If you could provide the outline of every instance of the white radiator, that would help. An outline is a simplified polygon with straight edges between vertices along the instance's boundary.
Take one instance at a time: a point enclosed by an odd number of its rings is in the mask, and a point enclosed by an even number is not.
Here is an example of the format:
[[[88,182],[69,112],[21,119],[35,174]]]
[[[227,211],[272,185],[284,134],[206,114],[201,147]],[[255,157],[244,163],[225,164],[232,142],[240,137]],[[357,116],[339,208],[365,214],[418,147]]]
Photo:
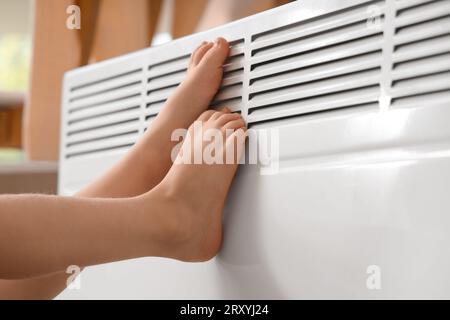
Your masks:
[[[70,195],[93,180],[119,159],[143,133],[184,76],[190,53],[203,41],[223,36],[232,42],[231,55],[226,65],[223,85],[212,107],[225,105],[242,114],[252,129],[277,128],[280,136],[279,173],[262,176],[259,166],[249,165],[241,168],[232,189],[225,212],[224,245],[218,257],[208,263],[189,264],[156,258],[147,258],[89,268],[81,275],[81,290],[66,290],[59,298],[185,298],[189,299],[222,298],[450,298],[450,1],[412,0],[357,1],[353,0],[302,0],[213,30],[69,72],[64,79],[59,194]]]

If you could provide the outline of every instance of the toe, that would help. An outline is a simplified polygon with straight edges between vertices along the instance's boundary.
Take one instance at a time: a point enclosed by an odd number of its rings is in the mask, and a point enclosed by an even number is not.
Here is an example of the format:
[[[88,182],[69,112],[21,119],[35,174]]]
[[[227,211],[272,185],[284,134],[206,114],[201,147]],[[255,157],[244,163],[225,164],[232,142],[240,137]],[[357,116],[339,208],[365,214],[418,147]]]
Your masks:
[[[192,66],[194,63],[195,57],[200,49],[204,47],[208,42],[204,41],[192,52],[189,63],[189,66]]]
[[[239,114],[233,113],[226,113],[222,115],[216,120],[216,124],[218,127],[222,127],[224,126],[228,123],[236,120],[241,119],[241,117]]]
[[[227,107],[220,107],[222,108],[218,108],[217,111],[220,111],[226,113],[230,113],[231,111],[231,109]]]
[[[209,42],[203,42],[194,52],[192,55],[190,65],[193,66],[197,66],[201,61],[206,53],[213,47],[213,43]]]
[[[225,130],[236,130],[247,127],[245,121],[241,118],[240,118],[233,120],[229,121],[225,124],[224,124],[222,128]]]
[[[209,121],[213,121],[218,120],[221,116],[225,114],[224,112],[220,111],[216,111],[209,119]]]
[[[201,122],[208,121],[211,117],[211,116],[215,114],[216,113],[218,112],[214,110],[208,110],[204,112],[203,112],[198,119],[198,121],[203,121]]]
[[[227,137],[226,143],[227,163],[228,164],[238,165],[243,155],[245,148],[245,144],[247,137],[247,128],[240,128],[235,131]]]
[[[224,63],[229,53],[229,43],[223,38],[218,38],[214,43],[211,49],[204,54],[203,58],[200,63],[200,65],[211,67],[221,67]]]

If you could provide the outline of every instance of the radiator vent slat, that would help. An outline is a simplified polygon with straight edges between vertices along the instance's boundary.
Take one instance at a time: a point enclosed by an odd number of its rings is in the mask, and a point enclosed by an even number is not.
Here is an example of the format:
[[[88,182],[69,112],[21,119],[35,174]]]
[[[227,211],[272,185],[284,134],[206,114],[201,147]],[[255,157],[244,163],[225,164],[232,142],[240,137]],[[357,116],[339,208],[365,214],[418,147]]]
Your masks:
[[[370,103],[375,106],[378,106],[379,92],[380,89],[378,85],[375,86],[340,92],[308,98],[300,99],[272,105],[261,108],[251,110],[248,117],[248,122],[253,123],[283,118],[316,112],[333,110]]]
[[[126,90],[122,90],[116,91],[106,95],[98,96],[76,101],[71,104],[72,108],[69,112],[75,112],[88,109],[102,106],[106,104],[110,104],[116,102],[123,102],[127,100],[135,98],[140,96],[140,91],[143,85],[139,84],[132,88],[127,88]]]
[[[396,7],[398,13],[400,14],[405,11],[403,10],[406,8],[412,9],[412,8],[421,6],[422,5],[435,1],[437,0],[395,0],[394,3]]]
[[[404,96],[417,95],[415,94],[425,93],[444,90],[450,90],[450,71],[444,72],[430,75],[422,76],[404,80],[397,81],[393,83],[392,97],[395,98]]]
[[[229,53],[231,57],[241,55],[244,53],[245,47],[245,43],[244,39],[237,39],[239,40],[231,41],[230,44],[230,53]]]
[[[240,84],[236,84],[230,86],[222,87],[219,91],[215,99],[216,103],[218,101],[228,100],[233,98],[240,97],[242,94],[242,85]]]
[[[361,72],[320,81],[316,81],[304,84],[293,86],[274,89],[270,91],[255,94],[250,101],[249,109],[276,104],[281,102],[320,96],[336,92],[345,91],[379,84],[380,69],[375,69]]]
[[[69,136],[73,132],[81,131],[90,129],[115,123],[126,121],[133,119],[138,119],[140,116],[140,110],[129,110],[103,116],[99,118],[90,119],[83,121],[74,123],[69,126],[68,130]]]
[[[392,77],[394,81],[405,79],[412,78],[416,76],[422,76],[437,73],[441,71],[450,71],[450,52],[444,54],[436,55],[419,59],[400,63],[394,66],[393,74]]]
[[[385,1],[370,1],[360,5],[321,16],[308,20],[299,22],[272,30],[256,34],[252,38],[252,50],[273,45],[277,42],[280,43],[304,36],[321,32],[327,30],[332,30],[341,26],[346,23],[349,24],[353,22],[365,20],[372,16],[371,11],[367,9],[371,5],[376,5],[380,9],[380,13],[384,13],[384,5]]]
[[[413,100],[422,101],[424,97],[446,96],[445,92],[450,89],[450,0],[434,0],[432,1],[402,1],[402,4],[407,3],[397,13],[395,28],[392,78],[393,82],[391,92],[393,107],[409,105]]]
[[[244,72],[243,68],[233,71],[227,72],[225,72],[223,78],[222,86],[229,86],[233,84],[238,84],[238,83],[242,84],[244,80]]]
[[[119,112],[123,110],[127,110],[134,107],[139,106],[141,101],[140,96],[138,96],[125,100],[121,100],[101,105],[94,108],[83,109],[78,111],[69,113],[67,119],[69,124],[75,121],[88,118],[104,115],[111,113],[115,113]]]
[[[375,35],[348,43],[341,44],[330,48],[325,48],[315,51],[304,53],[296,54],[279,59],[271,59],[252,65],[252,78],[257,78],[266,76],[272,74],[314,65],[345,58],[353,55],[357,55],[375,51],[381,49],[383,39],[382,35]]]
[[[290,42],[283,44],[279,44],[273,47],[266,49],[263,51],[257,51],[253,56],[251,63],[255,65],[271,60],[275,60],[301,53],[313,52],[322,48],[329,48],[336,49],[337,46],[341,44],[348,44],[355,40],[362,39],[375,35],[380,34],[380,30],[373,28],[367,28],[367,22],[365,20],[353,26],[330,32],[332,34],[326,34],[321,36],[304,39],[299,39],[294,42]]]
[[[449,33],[450,27],[450,15],[441,18],[428,21],[397,29],[397,35],[395,39],[395,45],[400,45],[415,42],[426,39],[433,38],[444,35]]]
[[[71,125],[82,122],[88,121],[90,120],[102,118],[109,115],[112,115],[124,112],[131,111],[138,111],[140,107],[139,105],[136,105],[125,109],[123,109],[116,111],[110,111],[106,113],[92,115],[92,116],[85,117],[75,118],[69,121],[68,124]]]
[[[70,159],[82,157],[87,156],[93,156],[97,157],[100,155],[105,154],[109,152],[116,151],[121,151],[119,152],[124,153],[127,151],[135,144],[133,143],[127,143],[119,145],[114,145],[109,147],[107,146],[100,148],[96,149],[92,149],[84,151],[76,152],[68,152],[66,155],[66,159]]]
[[[99,90],[103,90],[109,87],[117,86],[125,83],[134,82],[137,77],[139,77],[142,72],[142,68],[139,68],[117,74],[104,78],[97,80],[85,82],[81,84],[73,85],[75,86],[70,87],[71,96],[82,95],[87,93],[91,93],[93,91]]]
[[[435,1],[427,2],[421,5],[409,7],[399,11],[398,10],[396,22],[396,27],[400,27],[434,19],[450,14],[450,2],[447,0],[439,0]]]
[[[412,94],[408,96],[393,99],[392,104],[392,108],[410,108],[426,106],[428,107],[433,106],[445,105],[446,106],[450,105],[450,90],[440,91],[427,93],[423,94]]]
[[[84,131],[78,133],[72,134],[67,137],[66,144],[68,146],[75,143],[80,143],[85,141],[89,141],[97,139],[103,139],[112,136],[129,132],[138,131],[139,127],[139,122],[136,120],[103,127],[98,127],[92,130]]]
[[[169,74],[158,76],[160,77],[153,77],[148,78],[148,88],[153,90],[156,89],[161,88],[168,87],[180,84],[186,75],[187,71],[187,69],[182,69]]]
[[[297,83],[303,83],[323,79],[331,78],[338,75],[347,74],[379,67],[381,63],[382,57],[381,51],[380,51],[370,53],[324,63],[303,68],[295,69],[264,77],[252,79],[250,91],[251,94],[262,91],[269,90],[274,87],[279,87],[288,86]]]
[[[114,135],[114,136],[95,141],[90,141],[78,144],[68,147],[68,152],[76,154],[80,153],[84,153],[100,149],[113,148],[124,145],[131,144],[135,142],[138,136],[138,132],[133,132],[131,133],[126,133],[122,135],[118,134]]]
[[[149,66],[148,70],[148,74],[149,78],[162,76],[163,75],[170,74],[177,71],[185,70],[187,69],[190,56],[189,54],[183,56],[172,59]]]
[[[110,81],[100,83],[96,85],[89,86],[74,92],[71,96],[70,99],[71,102],[99,95],[103,95],[109,92],[117,91],[123,88],[124,89],[135,86],[140,84],[142,79],[142,75],[140,71],[136,73],[132,73],[122,77],[116,78]]]
[[[408,44],[397,47],[392,60],[396,63],[420,58],[443,53],[450,51],[450,34],[448,35],[442,36]]]

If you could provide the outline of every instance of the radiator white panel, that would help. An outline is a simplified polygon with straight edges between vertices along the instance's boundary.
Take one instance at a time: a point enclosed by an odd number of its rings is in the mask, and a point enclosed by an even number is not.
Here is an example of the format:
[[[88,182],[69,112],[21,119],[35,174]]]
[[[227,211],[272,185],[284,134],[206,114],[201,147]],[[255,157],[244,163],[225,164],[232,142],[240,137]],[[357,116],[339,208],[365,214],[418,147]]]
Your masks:
[[[141,259],[93,267],[83,271],[80,291],[66,290],[58,298],[115,298],[136,299],[184,298],[188,299],[255,298],[450,298],[450,235],[450,201],[447,193],[450,188],[450,0],[445,0],[302,0],[213,30],[69,72],[64,79],[60,174],[60,194],[74,194],[118,161],[144,132],[185,75],[190,54],[203,41],[225,36],[233,47],[224,67],[224,82],[210,107],[228,106],[242,114],[252,129],[278,128],[280,139],[280,171],[273,175],[263,175],[260,165],[244,165],[240,169],[225,208],[224,243],[220,255],[208,263],[190,264],[154,258]],[[382,290],[368,290],[367,285],[367,266],[381,267]]]

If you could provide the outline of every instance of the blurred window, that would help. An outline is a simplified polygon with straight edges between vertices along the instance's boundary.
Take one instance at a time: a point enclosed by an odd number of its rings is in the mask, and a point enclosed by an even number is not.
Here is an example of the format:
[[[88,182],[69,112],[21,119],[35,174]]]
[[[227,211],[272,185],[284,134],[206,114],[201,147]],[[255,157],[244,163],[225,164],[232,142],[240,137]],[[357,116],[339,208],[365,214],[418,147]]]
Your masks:
[[[31,38],[32,16],[32,0],[0,0],[0,91],[26,91],[28,84],[29,71],[31,52]]]
[[[31,46],[31,40],[29,35],[25,34],[7,34],[3,35],[0,35],[0,91],[24,91],[27,89],[29,73]]]

